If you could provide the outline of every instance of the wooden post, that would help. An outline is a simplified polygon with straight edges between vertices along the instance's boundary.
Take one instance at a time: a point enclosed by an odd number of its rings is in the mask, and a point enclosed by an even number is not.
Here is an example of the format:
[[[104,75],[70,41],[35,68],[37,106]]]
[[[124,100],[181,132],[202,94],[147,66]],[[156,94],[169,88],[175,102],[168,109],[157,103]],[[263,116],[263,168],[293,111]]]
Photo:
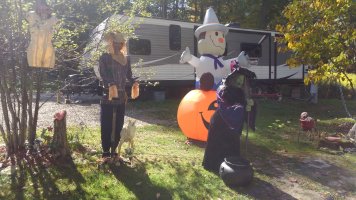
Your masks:
[[[70,150],[68,144],[67,138],[66,119],[66,111],[64,110],[55,114],[54,118],[54,133],[52,142],[51,147],[52,147],[52,151],[58,159],[59,156],[60,157],[65,157],[70,155]]]

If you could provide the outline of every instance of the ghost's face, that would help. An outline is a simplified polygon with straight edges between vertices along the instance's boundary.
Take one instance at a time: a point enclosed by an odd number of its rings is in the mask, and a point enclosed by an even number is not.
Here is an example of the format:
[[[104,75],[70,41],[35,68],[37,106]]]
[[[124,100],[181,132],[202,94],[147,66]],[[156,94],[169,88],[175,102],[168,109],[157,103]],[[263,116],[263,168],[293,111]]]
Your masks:
[[[211,54],[215,56],[220,56],[224,54],[226,45],[226,42],[224,33],[220,31],[207,31],[205,34],[205,38],[200,39],[198,43],[198,50],[200,54]]]

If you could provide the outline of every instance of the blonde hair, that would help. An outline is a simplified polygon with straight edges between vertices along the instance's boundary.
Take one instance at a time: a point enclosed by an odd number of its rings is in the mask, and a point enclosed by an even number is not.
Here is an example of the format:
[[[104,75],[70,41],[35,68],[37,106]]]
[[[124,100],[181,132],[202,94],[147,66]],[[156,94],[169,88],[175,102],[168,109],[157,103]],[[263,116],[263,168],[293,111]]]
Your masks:
[[[106,48],[108,53],[113,57],[113,59],[120,63],[120,64],[125,65],[127,64],[127,58],[126,60],[127,51],[126,40],[125,40],[123,35],[120,33],[109,32],[104,35],[104,40],[105,40],[107,44]],[[115,54],[114,46],[113,45],[114,42],[121,43],[122,45],[122,46],[119,52],[120,52],[119,54]]]

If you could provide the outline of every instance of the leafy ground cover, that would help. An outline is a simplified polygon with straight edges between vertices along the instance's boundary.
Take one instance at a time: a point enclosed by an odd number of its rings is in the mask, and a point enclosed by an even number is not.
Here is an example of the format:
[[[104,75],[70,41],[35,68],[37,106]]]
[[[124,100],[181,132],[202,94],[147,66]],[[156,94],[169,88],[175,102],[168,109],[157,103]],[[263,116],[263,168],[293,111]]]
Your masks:
[[[255,172],[253,181],[248,187],[238,188],[228,188],[218,176],[204,170],[201,165],[204,152],[204,143],[196,142],[188,142],[178,127],[176,120],[176,113],[179,101],[175,100],[169,100],[162,102],[129,102],[128,114],[140,111],[144,115],[136,120],[146,120],[150,124],[138,127],[135,141],[136,149],[132,163],[119,166],[111,165],[104,169],[98,169],[97,160],[100,156],[100,128],[69,127],[69,138],[72,150],[72,157],[66,160],[54,161],[44,147],[41,154],[32,155],[24,153],[5,161],[4,156],[0,157],[1,168],[0,185],[0,199],[327,199],[352,199],[356,194],[356,154],[338,152],[324,151],[316,148],[316,142],[309,141],[302,132],[301,141],[297,143],[297,136],[300,131],[298,118],[301,112],[306,111],[317,120],[317,129],[324,134],[346,133],[355,120],[346,118],[341,102],[337,100],[321,100],[318,105],[310,105],[303,101],[287,100],[280,102],[261,99],[258,102],[258,118],[256,131],[250,131],[247,153],[243,142],[242,153],[252,162]],[[356,102],[348,101],[347,105],[352,114],[356,116]]]

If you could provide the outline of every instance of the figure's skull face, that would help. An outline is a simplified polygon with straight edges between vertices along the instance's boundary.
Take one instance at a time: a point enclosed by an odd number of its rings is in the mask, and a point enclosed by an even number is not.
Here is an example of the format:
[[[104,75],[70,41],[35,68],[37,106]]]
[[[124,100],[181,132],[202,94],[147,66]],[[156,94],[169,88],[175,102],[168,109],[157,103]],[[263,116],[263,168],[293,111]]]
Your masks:
[[[211,54],[215,56],[220,56],[224,54],[226,45],[226,42],[224,33],[220,31],[207,31],[204,39],[200,39],[198,43],[198,50],[200,54]]]

